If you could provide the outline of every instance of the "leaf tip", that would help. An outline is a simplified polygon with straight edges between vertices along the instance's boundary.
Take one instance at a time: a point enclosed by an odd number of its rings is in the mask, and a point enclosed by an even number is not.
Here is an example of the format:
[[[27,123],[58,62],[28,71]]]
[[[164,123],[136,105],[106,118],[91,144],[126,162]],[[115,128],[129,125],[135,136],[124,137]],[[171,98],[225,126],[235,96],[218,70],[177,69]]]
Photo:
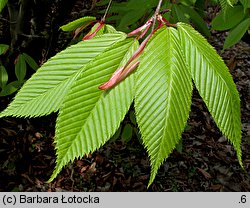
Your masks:
[[[155,178],[157,173],[158,168],[154,169],[155,168],[151,167],[152,168],[149,181],[147,187],[147,189],[151,186],[154,181]]]

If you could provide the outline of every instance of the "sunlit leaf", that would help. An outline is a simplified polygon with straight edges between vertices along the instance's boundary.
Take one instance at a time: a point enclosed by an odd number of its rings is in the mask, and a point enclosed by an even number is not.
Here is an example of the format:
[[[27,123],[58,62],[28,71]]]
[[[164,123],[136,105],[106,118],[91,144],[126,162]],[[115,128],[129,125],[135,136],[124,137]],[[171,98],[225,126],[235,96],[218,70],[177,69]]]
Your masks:
[[[216,52],[214,48],[208,43],[206,39],[202,36],[190,26],[184,23],[178,23],[177,25],[181,40],[182,51],[184,52],[186,61],[191,70],[192,77],[196,86],[208,109],[222,133],[230,140],[236,150],[239,162],[242,166],[241,155],[241,150],[240,146],[241,142],[241,132],[240,101],[238,92],[227,67],[221,58]]]
[[[122,82],[110,90],[107,91],[99,90],[98,87],[109,79],[114,71],[120,66],[124,65],[138,46],[138,42],[130,39],[118,43],[110,48],[99,56],[85,67],[85,72],[78,77],[69,93],[66,97],[63,105],[59,112],[56,127],[56,136],[55,140],[57,153],[56,167],[49,181],[53,180],[65,164],[77,158],[81,157],[94,151],[104,144],[108,139],[114,135],[120,124],[127,112],[133,100],[134,94],[134,74],[132,74]]]
[[[179,37],[176,29],[172,28],[165,28],[153,36],[153,38],[145,49],[144,55],[142,58],[141,63],[137,71],[135,106],[136,117],[142,137],[143,142],[149,154],[151,163],[151,175],[149,185],[152,183],[159,167],[162,163],[169,155],[180,141],[181,135],[184,130],[189,114],[191,104],[192,86],[191,75],[185,64],[180,46]]]
[[[54,56],[38,69],[36,73],[27,81],[11,103],[0,115],[0,117],[7,116],[40,116],[49,114],[58,110],[61,105],[65,95],[67,94],[68,90],[74,81],[76,77],[83,73],[85,65],[93,60],[97,56],[105,51],[109,47],[115,43],[122,40],[126,37],[123,33],[115,33],[113,34],[105,34],[89,40],[79,42],[78,44],[71,46]]]

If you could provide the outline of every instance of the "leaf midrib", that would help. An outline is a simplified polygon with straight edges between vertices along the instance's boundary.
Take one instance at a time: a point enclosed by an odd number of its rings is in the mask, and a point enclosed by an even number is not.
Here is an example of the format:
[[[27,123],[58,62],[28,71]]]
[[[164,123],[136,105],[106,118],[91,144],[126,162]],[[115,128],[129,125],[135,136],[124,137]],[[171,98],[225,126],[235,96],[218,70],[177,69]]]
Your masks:
[[[88,120],[93,118],[92,117],[93,113],[95,112],[96,106],[98,106],[100,102],[104,99],[104,96],[103,96],[105,92],[101,92],[103,93],[100,93],[99,98],[96,102],[92,109],[89,113],[86,119],[82,122],[83,124],[81,128],[76,135],[71,143],[72,144],[68,146],[65,154],[66,155],[70,154],[68,153],[72,147],[74,144],[75,146],[76,141],[79,140],[80,134],[81,136],[82,131],[88,123]],[[128,49],[124,56],[125,58],[130,51],[131,49],[131,47],[133,47],[134,42],[135,41],[131,42],[131,46]],[[62,157],[62,158],[58,166],[59,168],[63,162],[65,157]],[[88,67],[92,64],[88,65],[90,64],[86,65],[86,67]],[[123,61],[124,60],[121,60],[121,64]],[[100,147],[95,147],[98,148]],[[94,60],[93,61],[94,63]]]
[[[170,103],[172,91],[173,75],[173,69],[172,71],[173,65],[172,59],[173,53],[173,48],[171,48],[171,43],[172,39],[171,36],[171,32],[169,31],[168,30],[169,34],[169,39],[171,40],[167,41],[167,43],[168,47],[166,51],[170,52],[169,53],[169,60],[171,60],[171,62],[170,67],[167,68],[165,67],[166,72],[164,73],[167,74],[167,70],[169,70],[170,71],[169,76],[167,79],[169,80],[168,86],[166,92],[166,98],[165,103],[166,101],[166,107],[164,111],[165,118],[164,121],[163,133],[159,146],[159,150],[157,154],[157,155],[162,154],[162,150],[164,142],[164,140],[166,137],[167,133],[166,131],[169,117],[170,107]],[[157,164],[155,161],[154,165],[155,167],[159,167],[158,165],[160,161],[160,164],[163,163],[158,159],[160,158],[158,155]]]

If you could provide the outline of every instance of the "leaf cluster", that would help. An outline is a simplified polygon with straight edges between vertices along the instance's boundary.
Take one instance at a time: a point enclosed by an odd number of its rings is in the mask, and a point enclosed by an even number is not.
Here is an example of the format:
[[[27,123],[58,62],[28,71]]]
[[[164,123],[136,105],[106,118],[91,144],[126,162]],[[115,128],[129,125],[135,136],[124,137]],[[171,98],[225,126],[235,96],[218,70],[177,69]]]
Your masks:
[[[9,106],[2,112],[0,116],[33,117],[47,115],[53,112],[59,112],[56,124],[55,142],[57,158],[55,169],[50,179],[51,182],[66,164],[96,150],[114,136],[131,105],[134,101],[136,121],[140,130],[142,142],[147,150],[151,161],[151,174],[149,185],[154,181],[158,168],[180,142],[181,135],[185,128],[189,116],[193,86],[193,82],[207,106],[217,125],[223,133],[235,147],[240,164],[242,165],[240,144],[241,140],[240,101],[239,96],[232,78],[225,64],[213,48],[203,36],[186,23],[177,23],[176,28],[163,26],[153,34],[139,58],[139,65],[136,71],[111,89],[103,91],[97,87],[108,81],[115,71],[125,65],[139,46],[138,38],[132,38],[108,25],[104,25],[103,30],[99,30],[97,35],[69,47],[57,54],[40,67],[37,71],[23,86]],[[131,125],[126,125],[123,129],[122,136],[125,141],[131,138]],[[18,78],[24,78],[23,74],[18,71]],[[24,65],[20,60],[19,65]]]

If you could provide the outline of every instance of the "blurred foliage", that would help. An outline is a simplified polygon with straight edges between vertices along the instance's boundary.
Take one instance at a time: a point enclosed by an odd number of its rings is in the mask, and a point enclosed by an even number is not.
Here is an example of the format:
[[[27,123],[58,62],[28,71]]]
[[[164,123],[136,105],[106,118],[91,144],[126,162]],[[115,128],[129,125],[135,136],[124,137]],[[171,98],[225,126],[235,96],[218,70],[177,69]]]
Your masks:
[[[26,79],[25,79],[27,72],[27,65],[32,69],[36,71],[38,68],[39,67],[35,61],[32,57],[25,53],[21,53],[23,54],[19,54],[13,64],[14,64],[16,79],[17,80],[8,82],[9,80],[9,76],[6,67],[2,64],[1,57],[0,58],[0,87],[1,91],[0,92],[0,96],[5,96],[10,95],[15,92],[25,83]],[[3,59],[7,59],[7,56],[5,56],[5,52],[4,54],[1,54],[3,58]],[[1,45],[0,47],[1,49]]]
[[[32,69],[36,71],[39,67],[35,60],[32,57],[25,53],[21,52],[20,48],[12,42],[18,42],[17,40],[18,32],[16,31],[21,32],[21,26],[17,20],[11,25],[12,20],[13,14],[20,14],[15,16],[21,20],[22,20],[22,16],[25,12],[21,12],[22,2],[17,2],[5,0],[0,0],[0,13],[6,9],[7,15],[6,16],[10,18],[9,20],[2,18],[9,23],[9,29],[10,27],[11,35],[10,42],[7,44],[0,44],[0,96],[5,96],[10,95],[18,90],[26,81],[27,69]],[[13,25],[15,24],[17,25],[15,32]],[[15,13],[14,10],[19,11],[19,12]],[[14,74],[15,78],[11,75]],[[12,73],[12,71],[15,72],[16,73]],[[14,70],[11,69],[14,68]]]
[[[208,1],[204,0],[164,0],[162,8],[170,9],[170,11],[163,16],[172,23],[183,22],[191,24],[200,32],[207,37],[211,35],[210,30],[217,30],[222,31],[229,30],[229,33],[225,41],[223,49],[229,48],[238,42],[246,33],[250,34],[249,26],[250,24],[250,0],[212,0]],[[114,0],[110,11],[110,15],[106,20],[114,24],[115,24],[118,29],[125,32],[128,32],[135,29],[152,16],[159,0],[137,0],[139,1],[130,0],[124,1]],[[208,4],[215,6],[221,7],[221,11],[216,15],[211,24],[212,27],[209,27],[209,23],[205,22],[205,10]],[[102,8],[105,8],[110,0],[102,0],[97,5]],[[105,10],[104,9],[99,12],[103,14]]]
[[[128,32],[138,27],[153,15],[158,2],[158,0],[140,0],[136,1],[132,0],[126,1],[114,1],[109,12],[111,16],[108,16],[107,21],[115,24],[118,30]],[[204,16],[205,0],[195,1],[197,0],[181,0],[179,1],[164,1],[162,7],[171,11],[164,14],[164,17],[172,23],[182,22],[189,23],[193,23],[202,34],[208,37],[210,36],[210,32],[206,23],[203,19]],[[100,7],[104,8],[108,5],[109,0],[104,0],[96,4]],[[104,9],[99,12],[102,14],[106,11]]]
[[[223,49],[226,49],[232,46],[240,41],[245,34],[249,36],[250,34],[250,1],[240,0],[235,6],[222,9],[213,20],[211,23],[212,27],[212,29],[220,31],[224,31],[229,30],[228,35],[225,40],[224,44]]]

